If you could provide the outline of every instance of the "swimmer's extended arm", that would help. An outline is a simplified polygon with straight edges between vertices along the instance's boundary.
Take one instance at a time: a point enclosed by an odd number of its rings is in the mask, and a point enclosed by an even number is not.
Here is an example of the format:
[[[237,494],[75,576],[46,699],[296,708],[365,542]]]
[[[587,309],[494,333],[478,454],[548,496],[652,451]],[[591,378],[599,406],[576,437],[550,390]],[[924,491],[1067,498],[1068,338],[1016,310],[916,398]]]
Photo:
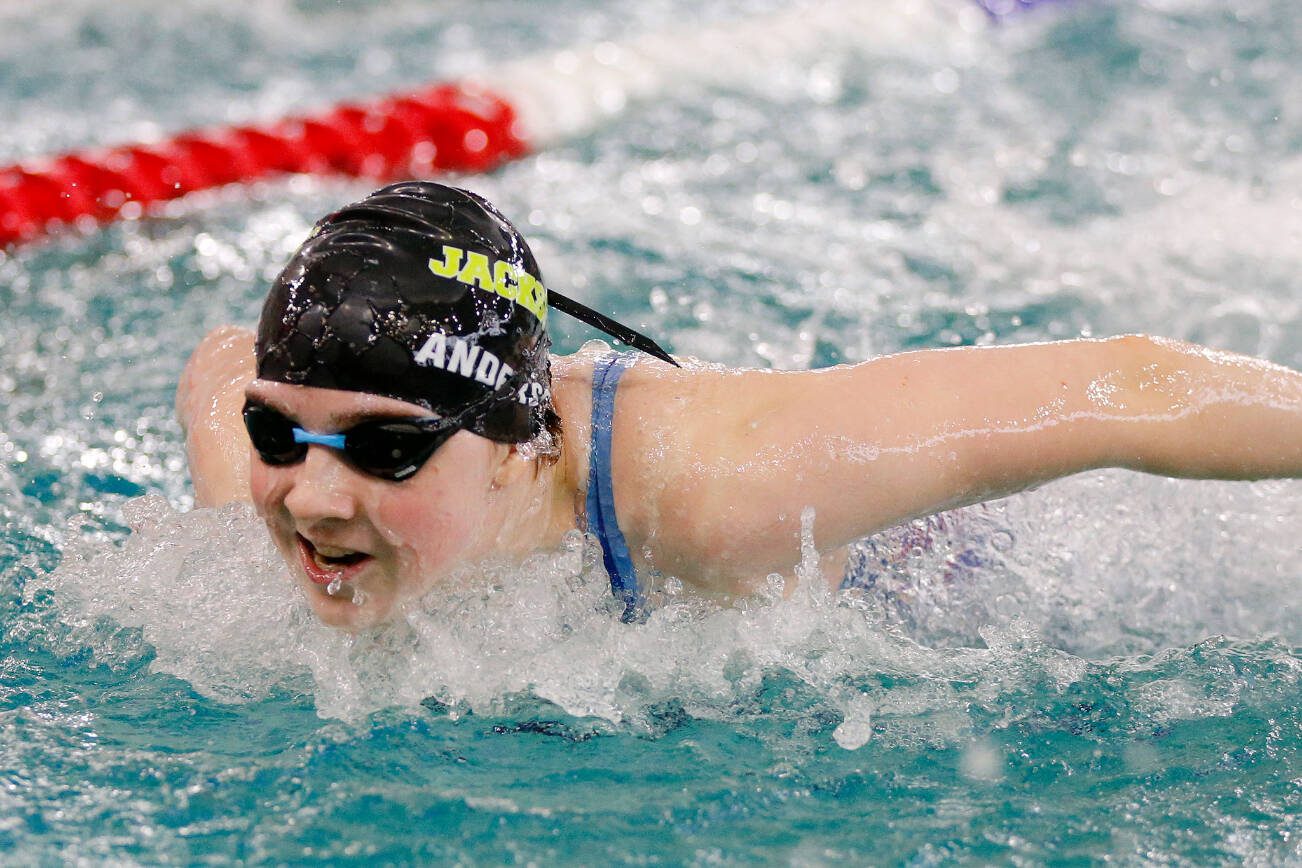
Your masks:
[[[245,386],[254,377],[253,334],[248,330],[227,326],[209,332],[192,354],[181,376],[176,397],[176,413],[186,437],[187,455],[198,506],[217,506],[228,502],[249,500],[249,445],[241,417]]]
[[[820,550],[830,548],[912,517],[1009,494],[1042,482],[1092,468],[1115,466],[1176,476],[1233,479],[1302,476],[1302,373],[1249,358],[1157,338],[1131,337],[1018,346],[913,352],[818,372],[709,374],[700,410],[689,413],[692,460],[681,463],[654,519],[659,540],[680,539],[680,546],[660,544],[667,571],[694,563],[714,564],[711,585],[744,591],[747,578],[796,563],[801,507],[815,508],[814,536]]]

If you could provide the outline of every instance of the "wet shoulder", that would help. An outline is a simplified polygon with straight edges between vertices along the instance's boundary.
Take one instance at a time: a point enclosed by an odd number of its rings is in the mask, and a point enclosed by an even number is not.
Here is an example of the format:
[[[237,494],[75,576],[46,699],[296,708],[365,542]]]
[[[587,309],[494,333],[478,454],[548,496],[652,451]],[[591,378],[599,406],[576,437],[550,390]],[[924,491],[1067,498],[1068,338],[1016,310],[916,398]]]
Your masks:
[[[776,402],[772,396],[780,378],[765,371],[736,369],[684,359],[679,369],[645,355],[631,354],[615,395],[611,470],[620,525],[631,541],[647,542],[664,523],[664,512],[681,499],[678,493],[685,480],[701,479],[703,466],[717,463],[720,451],[727,451],[738,427]],[[592,342],[576,355],[554,358],[554,394],[564,425],[566,448],[579,487],[586,486],[591,435],[592,393],[594,369],[611,351],[604,343]]]
[[[675,462],[681,451],[676,444],[680,426],[672,419],[682,415],[697,382],[690,371],[681,371],[648,356],[629,353],[615,395],[613,420],[611,469],[618,519],[631,543],[639,534],[648,500],[661,488],[668,462]],[[596,366],[616,351],[602,341],[591,341],[572,355],[552,358],[553,401],[562,420],[562,452],[567,474],[579,495],[586,492],[592,436],[593,388]]]

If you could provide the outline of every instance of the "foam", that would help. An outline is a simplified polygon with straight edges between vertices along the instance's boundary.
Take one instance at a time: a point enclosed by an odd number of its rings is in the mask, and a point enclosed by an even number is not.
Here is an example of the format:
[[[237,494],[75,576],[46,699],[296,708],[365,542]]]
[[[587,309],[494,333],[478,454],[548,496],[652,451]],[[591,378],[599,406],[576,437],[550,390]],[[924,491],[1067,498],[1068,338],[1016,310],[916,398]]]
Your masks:
[[[1226,517],[1237,507],[1250,525],[1253,500],[1264,495],[1302,510],[1302,499],[1243,485],[1224,502],[1230,486],[1212,484],[1200,506],[1192,482],[1178,499],[1161,479],[1148,494],[1129,492],[1133,511],[1153,510],[1153,527],[1138,522],[1122,550],[1123,537],[1082,545],[1098,528],[1071,529],[1065,517],[1115,504],[1119,473],[1080,477],[995,506],[951,512],[926,522],[930,540],[887,565],[873,590],[835,596],[817,579],[816,516],[804,511],[800,583],[786,599],[775,581],[759,596],[723,608],[682,594],[680,582],[661,582],[656,609],[644,624],[623,624],[592,540],[573,531],[554,552],[537,555],[521,566],[487,565],[463,582],[435,592],[383,629],[351,637],[318,624],[292,584],[258,519],[245,506],[177,513],[159,496],[135,500],[125,512],[134,532],[120,545],[93,539],[70,545],[58,570],[29,580],[25,593],[45,627],[30,631],[62,656],[88,649],[105,666],[149,665],[225,702],[246,702],[280,689],[310,691],[321,716],[355,720],[384,708],[432,705],[451,715],[501,713],[522,695],[550,703],[572,716],[652,734],[666,702],[697,718],[728,719],[754,714],[803,714],[797,700],[766,708],[762,696],[774,678],[841,717],[832,738],[847,750],[872,742],[965,744],[977,710],[999,705],[1000,697],[1048,683],[1058,692],[1107,665],[1090,657],[1195,642],[1219,627],[1256,633],[1297,630],[1297,612],[1278,604],[1290,578],[1262,566],[1283,552],[1270,549],[1273,532],[1255,532],[1260,557],[1237,572],[1214,550],[1204,552],[1215,568],[1184,572],[1176,544],[1160,542],[1172,523],[1197,524],[1187,515],[1161,518],[1181,498],[1194,515],[1216,502],[1215,523],[1229,522],[1227,533],[1254,532]],[[1199,699],[1197,688],[1173,682],[1143,688],[1154,719],[1223,714],[1226,699]],[[976,550],[988,558],[978,570],[954,575],[955,553]],[[973,778],[998,776],[977,745],[969,763]],[[914,525],[872,539],[882,551]]]

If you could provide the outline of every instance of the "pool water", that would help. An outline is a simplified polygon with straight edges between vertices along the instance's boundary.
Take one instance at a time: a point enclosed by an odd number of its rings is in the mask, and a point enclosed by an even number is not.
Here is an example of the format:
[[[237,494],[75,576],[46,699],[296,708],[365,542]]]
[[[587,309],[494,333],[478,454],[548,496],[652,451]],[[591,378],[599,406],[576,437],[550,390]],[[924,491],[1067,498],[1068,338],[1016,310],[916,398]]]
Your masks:
[[[388,630],[352,640],[321,627],[297,599],[254,515],[244,509],[194,510],[170,399],[186,353],[211,326],[255,321],[265,285],[319,214],[370,189],[370,182],[294,178],[192,197],[157,216],[0,255],[0,855],[9,863],[299,862],[968,863],[1302,863],[1302,482],[1184,482],[1110,471],[1080,475],[992,504],[947,513],[866,539],[855,555],[878,572],[873,588],[837,598],[812,586],[718,610],[661,583],[657,612],[644,624],[621,624],[590,543],[573,535],[520,569],[492,564]],[[1294,58],[1302,27],[1287,0],[1054,3],[994,20],[971,2],[927,0],[954,28],[885,50],[836,52],[732,79],[685,80],[583,134],[487,176],[459,179],[496,203],[528,233],[551,284],[660,338],[673,351],[727,364],[794,369],[849,362],[904,349],[1150,331],[1302,366],[1302,70]],[[491,69],[501,62],[691,25],[720,26],[789,10],[777,0],[481,2],[472,14],[442,2],[54,2],[0,8],[0,163],[72,148],[157,136],[187,127],[260,119]],[[558,348],[571,351],[593,335],[557,317]]]

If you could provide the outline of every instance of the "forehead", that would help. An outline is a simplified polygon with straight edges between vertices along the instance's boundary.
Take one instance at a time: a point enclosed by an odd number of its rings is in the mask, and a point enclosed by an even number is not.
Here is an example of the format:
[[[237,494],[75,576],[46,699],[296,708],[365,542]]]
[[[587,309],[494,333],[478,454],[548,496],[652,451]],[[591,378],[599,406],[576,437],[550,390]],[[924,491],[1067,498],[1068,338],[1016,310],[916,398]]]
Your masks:
[[[427,418],[435,415],[421,406],[396,399],[365,393],[297,385],[265,380],[255,379],[245,389],[246,398],[266,404],[305,424],[318,425],[347,425],[375,417],[392,418],[398,417]]]

